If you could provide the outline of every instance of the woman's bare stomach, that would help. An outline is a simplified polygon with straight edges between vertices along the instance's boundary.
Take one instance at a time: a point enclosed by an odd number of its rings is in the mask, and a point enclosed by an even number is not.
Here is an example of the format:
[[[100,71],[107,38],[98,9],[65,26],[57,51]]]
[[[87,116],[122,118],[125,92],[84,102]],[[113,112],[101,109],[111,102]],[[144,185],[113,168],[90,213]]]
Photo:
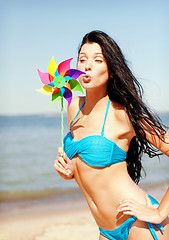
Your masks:
[[[85,196],[89,206],[97,224],[100,228],[105,229],[111,230],[116,228],[120,226],[123,222],[129,218],[130,216],[119,214],[117,209],[121,201],[125,199],[131,199],[146,205],[145,196],[145,192],[138,187],[132,180],[128,174],[127,169],[126,162],[118,163],[112,165],[107,167],[101,168],[92,167],[83,162],[79,156],[75,156],[74,160],[75,162],[75,179]]]

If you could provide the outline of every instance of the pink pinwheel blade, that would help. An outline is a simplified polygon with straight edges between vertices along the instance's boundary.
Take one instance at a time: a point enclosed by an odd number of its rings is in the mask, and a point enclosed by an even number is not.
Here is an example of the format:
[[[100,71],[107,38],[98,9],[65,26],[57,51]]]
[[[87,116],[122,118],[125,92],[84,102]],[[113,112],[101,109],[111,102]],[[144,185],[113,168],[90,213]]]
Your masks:
[[[40,69],[37,70],[42,83],[46,85],[50,83],[51,83],[50,77],[49,73],[43,73],[38,70]]]
[[[58,72],[60,75],[60,73],[68,70],[69,68],[70,70],[70,63],[73,58],[71,58],[62,62],[58,65]]]
[[[85,74],[87,73],[74,69],[69,69],[65,74],[65,76],[69,76],[73,78],[73,79],[77,79],[81,74]]]
[[[70,89],[69,91],[69,89],[65,87],[65,90],[64,97],[67,101],[68,103],[68,107],[70,105],[72,98],[72,93]]]

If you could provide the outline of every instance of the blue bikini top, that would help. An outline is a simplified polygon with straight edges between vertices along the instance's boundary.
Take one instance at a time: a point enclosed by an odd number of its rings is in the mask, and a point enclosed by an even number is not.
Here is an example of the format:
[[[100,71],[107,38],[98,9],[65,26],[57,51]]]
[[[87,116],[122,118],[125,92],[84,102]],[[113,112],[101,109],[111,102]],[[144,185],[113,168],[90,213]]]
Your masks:
[[[71,124],[70,129],[70,130],[67,134],[64,139],[64,150],[66,153],[69,159],[72,159],[77,153],[85,163],[91,166],[98,167],[103,167],[111,165],[117,163],[122,162],[126,159],[127,153],[119,147],[112,141],[105,137],[104,136],[104,128],[108,111],[111,100],[109,98],[109,100],[106,111],[103,125],[101,135],[96,135],[88,136],[80,140],[76,141],[75,142],[71,134],[71,129],[73,124],[81,109],[84,105],[86,101],[84,101],[74,119]]]

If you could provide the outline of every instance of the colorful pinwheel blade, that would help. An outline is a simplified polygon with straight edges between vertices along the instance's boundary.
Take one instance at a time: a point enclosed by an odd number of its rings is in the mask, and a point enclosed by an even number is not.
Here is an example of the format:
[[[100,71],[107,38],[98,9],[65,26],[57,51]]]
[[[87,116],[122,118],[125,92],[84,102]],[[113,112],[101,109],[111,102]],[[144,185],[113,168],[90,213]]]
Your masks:
[[[58,73],[60,74],[65,71],[69,69],[70,69],[70,63],[73,58],[71,58],[62,62],[58,65]]]
[[[48,95],[52,95],[53,94],[53,90],[50,86],[46,85],[44,87],[40,89],[37,89],[35,90],[43,94]]]
[[[53,56],[50,62],[48,67],[48,71],[51,76],[55,77],[55,73],[58,66],[55,62],[54,59],[54,58]]]
[[[59,92],[52,95],[52,101],[48,104],[50,105],[55,103],[61,100],[62,96],[62,94],[60,90]]]
[[[66,72],[66,71],[63,72],[62,73],[61,71],[60,76],[63,76],[64,78],[64,76]]]
[[[38,73],[42,83],[44,84],[48,84],[51,83],[50,77],[49,73],[43,73],[38,70],[40,69],[37,69]]]
[[[66,99],[68,103],[68,108],[70,104],[72,99],[72,93],[70,89],[69,91],[69,89],[65,87],[65,91],[64,95],[63,95],[65,99]]]
[[[66,82],[65,83],[65,87],[69,89],[71,92],[71,87],[70,83]]]
[[[67,82],[71,79],[73,78],[69,76],[65,76],[64,78],[66,83]]]
[[[69,76],[73,78],[73,79],[77,79],[81,74],[86,74],[86,73],[79,70],[73,69],[69,69],[65,74],[65,76]]]
[[[77,80],[73,79],[69,80],[69,83],[71,86],[72,91],[79,91],[83,93],[84,94],[83,90],[80,84]]]
[[[49,85],[48,83],[48,86],[53,87],[55,87],[54,83],[52,81]]]
[[[56,78],[58,75],[59,77],[58,69],[59,68],[57,68],[54,74]]]
[[[65,87],[64,87],[60,88],[60,89],[62,96],[63,96],[66,90]]]
[[[57,93],[61,90],[58,88],[54,87],[53,90],[53,94]]]

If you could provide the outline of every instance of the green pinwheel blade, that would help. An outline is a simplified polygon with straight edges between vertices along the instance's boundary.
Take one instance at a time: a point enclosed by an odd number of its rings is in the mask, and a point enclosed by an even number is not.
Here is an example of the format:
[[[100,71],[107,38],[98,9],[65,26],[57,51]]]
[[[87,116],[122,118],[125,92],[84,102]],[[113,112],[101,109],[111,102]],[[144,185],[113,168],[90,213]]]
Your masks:
[[[71,86],[72,91],[79,91],[83,93],[84,94],[83,90],[80,84],[77,80],[73,79],[72,79],[68,81]]]
[[[52,95],[52,101],[48,104],[50,105],[55,103],[61,100],[62,96],[62,94],[60,90],[59,92]]]

